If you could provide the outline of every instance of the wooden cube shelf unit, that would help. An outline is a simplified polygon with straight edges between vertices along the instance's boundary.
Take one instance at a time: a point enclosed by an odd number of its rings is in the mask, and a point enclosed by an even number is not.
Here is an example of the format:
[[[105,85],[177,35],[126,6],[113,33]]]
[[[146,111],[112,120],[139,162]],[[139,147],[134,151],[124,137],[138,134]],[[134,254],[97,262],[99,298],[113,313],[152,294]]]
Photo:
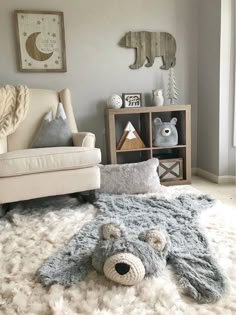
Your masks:
[[[146,160],[153,157],[157,157],[160,160],[170,160],[177,161],[181,160],[181,176],[177,176],[168,180],[161,181],[163,185],[187,184],[191,183],[191,105],[166,105],[164,106],[159,106],[132,108],[110,109],[106,109],[105,113],[107,152],[108,163],[113,164],[137,162]],[[161,118],[163,122],[169,122],[174,117],[178,118],[176,126],[178,133],[178,145],[170,146],[153,146],[152,136],[153,120],[157,117]],[[124,128],[129,120],[135,128],[145,145],[145,148],[122,150],[117,150],[117,145],[122,135]]]

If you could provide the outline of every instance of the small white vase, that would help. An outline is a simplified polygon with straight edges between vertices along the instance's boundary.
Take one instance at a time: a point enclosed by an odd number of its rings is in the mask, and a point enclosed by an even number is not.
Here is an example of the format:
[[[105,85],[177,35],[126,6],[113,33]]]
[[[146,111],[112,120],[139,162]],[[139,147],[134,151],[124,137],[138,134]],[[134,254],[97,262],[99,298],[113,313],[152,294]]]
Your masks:
[[[157,90],[153,90],[153,105],[156,106],[163,106],[164,102],[163,91],[160,89],[155,89]]]

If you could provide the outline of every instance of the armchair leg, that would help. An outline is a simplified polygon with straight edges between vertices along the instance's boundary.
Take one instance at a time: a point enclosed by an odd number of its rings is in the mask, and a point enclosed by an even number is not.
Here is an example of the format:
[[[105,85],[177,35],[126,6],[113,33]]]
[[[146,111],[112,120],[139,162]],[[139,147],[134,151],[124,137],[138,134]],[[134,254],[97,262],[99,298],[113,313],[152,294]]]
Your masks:
[[[8,209],[8,208],[7,204],[0,204],[0,218],[3,217],[6,213]]]
[[[89,190],[91,191],[86,191],[78,193],[78,197],[82,202],[86,202],[93,203],[96,199],[97,198],[96,194],[96,190]]]

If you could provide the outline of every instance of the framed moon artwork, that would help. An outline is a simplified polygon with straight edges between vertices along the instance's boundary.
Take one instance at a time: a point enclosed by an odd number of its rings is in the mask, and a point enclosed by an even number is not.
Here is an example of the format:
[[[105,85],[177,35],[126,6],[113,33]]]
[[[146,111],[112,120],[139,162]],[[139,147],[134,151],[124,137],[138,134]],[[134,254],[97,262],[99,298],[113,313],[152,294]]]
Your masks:
[[[18,50],[18,65],[19,71],[26,72],[66,72],[66,56],[65,45],[64,22],[63,12],[43,11],[34,11],[16,10],[15,13],[17,42]]]

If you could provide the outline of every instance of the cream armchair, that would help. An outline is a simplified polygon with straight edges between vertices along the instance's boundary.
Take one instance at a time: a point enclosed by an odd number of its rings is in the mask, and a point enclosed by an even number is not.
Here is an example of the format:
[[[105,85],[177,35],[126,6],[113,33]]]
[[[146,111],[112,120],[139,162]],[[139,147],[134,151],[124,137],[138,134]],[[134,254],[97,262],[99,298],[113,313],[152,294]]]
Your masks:
[[[79,192],[92,191],[100,187],[100,171],[98,165],[101,160],[101,154],[100,149],[94,148],[95,144],[95,135],[91,133],[78,131],[72,109],[70,92],[67,88],[58,93],[51,90],[30,89],[30,105],[26,119],[22,122],[14,133],[7,137],[0,140],[0,215],[4,213],[4,204],[21,200],[25,200],[48,196]],[[60,147],[50,148],[30,149],[30,145],[44,115],[52,108],[55,113],[59,101],[63,103],[69,125],[73,134],[74,147]]]

